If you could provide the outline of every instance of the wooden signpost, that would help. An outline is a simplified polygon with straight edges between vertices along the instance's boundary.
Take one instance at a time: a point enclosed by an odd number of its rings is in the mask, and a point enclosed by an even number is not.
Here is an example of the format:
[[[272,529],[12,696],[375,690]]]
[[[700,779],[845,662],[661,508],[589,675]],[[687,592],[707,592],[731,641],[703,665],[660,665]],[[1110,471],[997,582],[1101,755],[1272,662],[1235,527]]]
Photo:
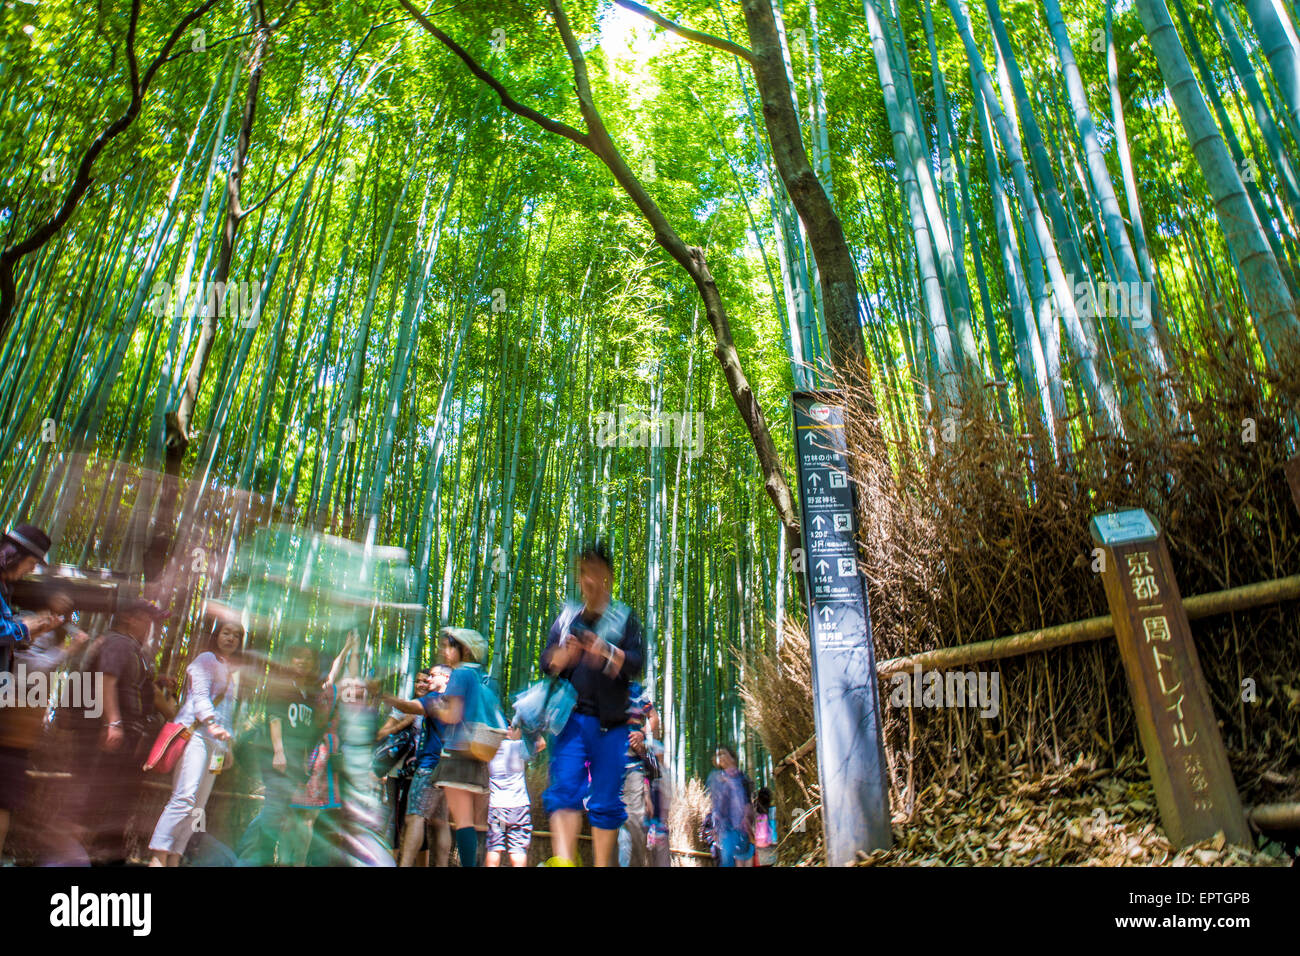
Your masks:
[[[892,835],[878,685],[864,577],[857,563],[857,520],[853,490],[847,468],[844,408],[837,391],[795,392],[793,405],[803,548],[802,565],[809,620],[818,765],[828,865],[850,865],[859,854],[891,846]]]
[[[1214,714],[1163,534],[1144,510],[1136,509],[1095,516],[1091,526],[1093,539],[1104,552],[1103,580],[1163,826],[1170,840],[1179,847],[1207,839],[1222,829],[1229,842],[1245,846],[1253,844]]]

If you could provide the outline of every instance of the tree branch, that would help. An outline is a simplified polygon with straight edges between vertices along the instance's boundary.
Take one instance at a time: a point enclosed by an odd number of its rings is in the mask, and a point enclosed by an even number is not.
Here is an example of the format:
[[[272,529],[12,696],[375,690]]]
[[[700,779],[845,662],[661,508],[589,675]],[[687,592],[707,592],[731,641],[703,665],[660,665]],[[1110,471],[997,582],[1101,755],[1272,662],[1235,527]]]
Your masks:
[[[133,0],[130,24],[127,35],[127,56],[132,95],[126,111],[102,131],[86,150],[82,157],[72,184],[55,214],[32,229],[25,238],[0,252],[0,336],[6,331],[16,298],[15,268],[22,258],[41,248],[63,228],[92,184],[91,170],[96,159],[110,141],[132,124],[140,111],[145,97],[156,73],[185,29],[213,6],[217,0],[205,0],[179,22],[145,72],[143,78],[139,75],[134,46],[140,0]]]
[[[780,458],[774,446],[761,405],[746,375],[731,333],[725,305],[709,269],[703,249],[687,245],[623,159],[594,103],[584,55],[564,11],[562,0],[550,0],[551,11],[574,72],[575,87],[588,129],[588,148],[603,162],[654,230],[656,242],[692,277],[704,305],[706,317],[715,335],[714,354],[722,369],[734,402],[750,434],[760,466],[765,476],[765,488],[776,509],[789,541],[798,543],[799,521]]]
[[[253,29],[238,32],[206,44],[205,51],[210,51],[232,41],[240,40],[253,35],[257,31]],[[169,56],[164,64],[171,62],[192,51],[184,49]],[[396,25],[404,20],[396,19],[374,25],[371,30],[381,27]],[[277,29],[281,29],[293,22],[297,22],[298,17],[281,23]],[[283,14],[278,20],[284,20]],[[310,10],[305,15],[310,16]]]
[[[134,49],[134,33],[140,0],[134,0],[131,25],[128,30],[127,53],[133,91],[131,100],[125,112],[102,132],[86,151],[78,167],[77,175],[62,205],[54,217],[32,231],[27,238],[4,251],[4,257],[16,260],[38,248],[63,226],[92,182],[89,172],[96,158],[112,139],[130,125],[138,113],[157,69],[185,28],[214,4],[217,0],[207,0],[183,19],[170,36],[157,56],[147,69],[143,79],[139,78]]]
[[[416,21],[462,60],[473,75],[496,92],[503,106],[512,112],[531,121],[548,131],[564,137],[590,150],[587,135],[561,122],[553,120],[537,111],[516,101],[501,83],[450,37],[437,28],[408,0],[399,0],[400,4],[411,14]]]
[[[777,511],[791,547],[799,546],[799,521],[779,453],[775,447],[761,406],[746,376],[732,337],[725,307],[701,248],[687,246],[623,159],[594,104],[584,57],[559,0],[550,0],[550,8],[574,72],[575,88],[588,132],[584,133],[552,120],[514,100],[497,80],[413,7],[410,0],[398,0],[421,25],[461,58],[473,74],[496,92],[507,109],[577,143],[601,160],[653,229],[656,241],[691,277],[704,303],[706,316],[716,336],[714,354],[722,368],[731,396],[750,434],[765,479],[764,486]]]
[[[755,59],[751,51],[731,41],[682,26],[633,0],[613,0],[617,5],[640,15],[666,30],[693,41],[716,48],[739,57],[752,65]]]
[[[126,40],[126,51],[132,95],[132,104],[138,98],[140,87],[138,68],[135,52],[135,32],[137,27],[140,7],[140,0],[133,0],[131,10]]]

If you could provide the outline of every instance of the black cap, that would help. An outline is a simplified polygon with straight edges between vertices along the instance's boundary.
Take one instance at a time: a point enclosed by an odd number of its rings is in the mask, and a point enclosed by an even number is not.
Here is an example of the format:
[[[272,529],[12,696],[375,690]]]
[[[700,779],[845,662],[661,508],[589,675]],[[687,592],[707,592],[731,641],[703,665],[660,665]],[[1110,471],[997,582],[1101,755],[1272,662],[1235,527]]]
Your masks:
[[[42,564],[46,563],[46,556],[51,544],[51,539],[41,528],[28,524],[19,524],[3,534],[3,539],[13,544]]]

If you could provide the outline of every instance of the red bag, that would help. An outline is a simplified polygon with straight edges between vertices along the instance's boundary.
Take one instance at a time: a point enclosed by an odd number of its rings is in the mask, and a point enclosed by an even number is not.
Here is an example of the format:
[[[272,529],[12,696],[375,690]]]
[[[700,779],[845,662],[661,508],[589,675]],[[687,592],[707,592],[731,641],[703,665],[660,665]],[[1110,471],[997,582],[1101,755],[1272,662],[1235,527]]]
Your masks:
[[[152,746],[143,768],[147,772],[151,771],[161,774],[171,774],[198,723],[188,727],[175,722],[167,722],[160,731]],[[225,698],[228,685],[213,703],[218,706]],[[187,671],[186,680],[186,692],[188,697],[190,685],[190,677]]]
[[[151,771],[162,774],[171,774],[192,735],[192,729],[179,723],[168,722],[162,728],[152,746],[143,768],[146,772]]]

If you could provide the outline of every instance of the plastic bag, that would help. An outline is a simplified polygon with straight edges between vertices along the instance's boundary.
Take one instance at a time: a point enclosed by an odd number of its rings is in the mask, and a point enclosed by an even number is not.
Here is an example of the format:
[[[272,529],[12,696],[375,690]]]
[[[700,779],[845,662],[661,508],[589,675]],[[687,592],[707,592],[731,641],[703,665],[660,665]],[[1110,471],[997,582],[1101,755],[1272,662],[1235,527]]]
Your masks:
[[[519,693],[514,700],[515,721],[519,724],[525,737],[541,734],[557,735],[569,720],[577,699],[577,691],[567,679],[548,676]]]

